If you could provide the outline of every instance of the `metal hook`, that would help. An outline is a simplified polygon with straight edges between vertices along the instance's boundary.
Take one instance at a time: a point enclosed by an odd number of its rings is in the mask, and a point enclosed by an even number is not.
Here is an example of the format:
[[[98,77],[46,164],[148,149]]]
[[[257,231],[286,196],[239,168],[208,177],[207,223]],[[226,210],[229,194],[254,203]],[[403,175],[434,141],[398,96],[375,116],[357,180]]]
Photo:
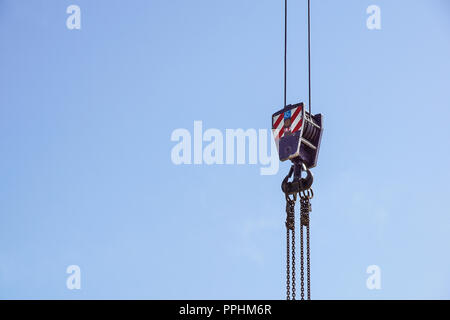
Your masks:
[[[292,165],[288,174],[284,179],[281,187],[283,192],[288,195],[295,194],[299,194],[300,197],[303,192],[311,188],[313,181],[313,176],[310,170],[306,166],[306,165],[298,160],[294,162],[294,165]],[[306,177],[302,179],[301,175],[302,171],[306,171]],[[310,193],[306,194],[303,195],[311,197],[314,195]],[[294,175],[292,183],[288,181],[292,176]]]

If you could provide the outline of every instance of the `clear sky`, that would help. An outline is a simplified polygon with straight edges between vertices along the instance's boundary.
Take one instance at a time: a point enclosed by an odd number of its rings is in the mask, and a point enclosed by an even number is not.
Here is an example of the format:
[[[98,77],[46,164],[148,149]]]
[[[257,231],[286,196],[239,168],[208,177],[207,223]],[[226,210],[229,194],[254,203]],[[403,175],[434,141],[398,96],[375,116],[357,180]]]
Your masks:
[[[283,162],[277,175],[260,176],[260,165],[173,165],[171,133],[179,127],[193,132],[194,120],[202,120],[204,129],[270,128],[271,114],[283,106],[283,1],[269,0],[150,0],[42,0],[36,1],[0,0],[0,298],[117,299],[285,298],[285,203],[279,186],[290,165]],[[316,195],[312,203],[312,297],[316,299],[351,299],[450,298],[450,173],[448,168],[450,161],[450,4],[448,0],[312,0],[312,29],[313,111],[325,114],[325,130],[313,188]],[[307,101],[306,28],[306,1],[290,1],[288,103]],[[381,30],[366,29],[366,8],[373,3],[381,8]],[[366,289],[366,267],[377,264],[381,269],[381,290]],[[81,30],[68,30],[66,8],[73,3],[81,8]],[[66,284],[68,265],[81,267],[81,290],[68,290]]]

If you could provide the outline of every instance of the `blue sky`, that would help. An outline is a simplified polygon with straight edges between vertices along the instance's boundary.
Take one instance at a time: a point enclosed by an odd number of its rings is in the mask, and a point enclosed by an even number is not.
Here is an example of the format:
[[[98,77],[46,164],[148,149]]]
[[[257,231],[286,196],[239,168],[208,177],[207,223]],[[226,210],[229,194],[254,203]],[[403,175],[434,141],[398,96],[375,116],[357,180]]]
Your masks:
[[[0,0],[0,298],[38,299],[217,299],[280,299],[284,298],[285,256],[284,201],[279,185],[290,165],[282,162],[278,175],[260,176],[260,165],[173,165],[171,133],[179,127],[193,131],[193,121],[202,120],[204,128],[270,128],[271,115],[283,104],[283,2],[274,0],[182,1],[45,0],[35,1]],[[450,219],[449,200],[450,126],[450,4],[445,0],[344,0],[312,1],[312,27],[313,111],[325,114],[325,127],[318,167],[313,170],[315,175],[312,220],[312,297],[316,299],[450,299]],[[290,1],[288,103],[307,101],[306,28],[306,1]],[[381,8],[382,30],[371,31],[366,28],[366,8],[373,3]],[[81,7],[81,30],[66,29],[66,8],[73,3]],[[81,290],[66,289],[66,267],[75,264],[81,267]],[[381,267],[381,290],[366,289],[366,267],[375,264]]]

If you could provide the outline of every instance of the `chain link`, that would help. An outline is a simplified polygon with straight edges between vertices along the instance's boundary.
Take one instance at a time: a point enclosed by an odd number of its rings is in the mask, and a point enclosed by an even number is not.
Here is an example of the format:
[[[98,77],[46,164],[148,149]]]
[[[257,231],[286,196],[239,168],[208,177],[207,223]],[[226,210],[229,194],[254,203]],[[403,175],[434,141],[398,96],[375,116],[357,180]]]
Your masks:
[[[296,296],[296,276],[295,278],[296,267],[295,262],[296,264],[295,253],[295,223],[294,221],[292,232],[292,300],[295,300]]]
[[[311,300],[310,278],[310,227],[309,222],[308,220],[308,224],[306,227],[306,232],[307,230],[306,237],[307,256],[307,284],[308,300]]]
[[[286,231],[286,241],[287,245],[286,258],[286,299],[290,301],[291,291],[291,271],[292,273],[292,299],[295,299],[295,204],[296,196],[292,199],[286,195]],[[291,256],[290,239],[290,232],[292,232],[292,270],[290,267]]]
[[[309,300],[311,299],[310,284],[310,219],[309,215],[311,211],[311,206],[310,199],[314,196],[312,189],[306,191],[301,193],[300,197],[301,211],[301,218],[300,216],[301,224],[301,233],[300,237],[301,251],[301,290],[302,300],[304,300],[304,259],[303,244],[304,240],[303,233],[303,227],[306,227],[306,263],[307,299]]]
[[[287,246],[286,259],[286,300],[290,300],[290,244],[289,237],[290,239],[289,232],[290,232],[288,227],[286,225],[286,242]]]
[[[303,238],[303,225],[301,225],[300,228],[300,268],[301,294],[301,300],[304,300],[304,257]]]
[[[314,194],[311,188],[310,189],[300,193],[300,266],[300,272],[301,300],[305,299],[305,273],[304,232],[304,226],[306,229],[306,265],[307,299],[311,300],[310,279],[310,219],[311,205],[310,200]],[[286,195],[286,248],[286,300],[296,300],[296,249],[295,226],[295,209],[296,195],[292,199]]]

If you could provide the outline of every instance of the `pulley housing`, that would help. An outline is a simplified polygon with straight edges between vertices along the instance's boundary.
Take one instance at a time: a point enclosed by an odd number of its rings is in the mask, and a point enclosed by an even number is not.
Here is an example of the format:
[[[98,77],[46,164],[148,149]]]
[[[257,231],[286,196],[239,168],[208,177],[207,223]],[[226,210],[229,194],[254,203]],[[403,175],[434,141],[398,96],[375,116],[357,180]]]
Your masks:
[[[299,159],[308,169],[316,166],[323,130],[322,123],[322,114],[312,115],[306,111],[303,103],[293,105],[288,105],[284,108],[278,111],[272,115],[272,128],[274,137],[279,155],[280,161]]]

